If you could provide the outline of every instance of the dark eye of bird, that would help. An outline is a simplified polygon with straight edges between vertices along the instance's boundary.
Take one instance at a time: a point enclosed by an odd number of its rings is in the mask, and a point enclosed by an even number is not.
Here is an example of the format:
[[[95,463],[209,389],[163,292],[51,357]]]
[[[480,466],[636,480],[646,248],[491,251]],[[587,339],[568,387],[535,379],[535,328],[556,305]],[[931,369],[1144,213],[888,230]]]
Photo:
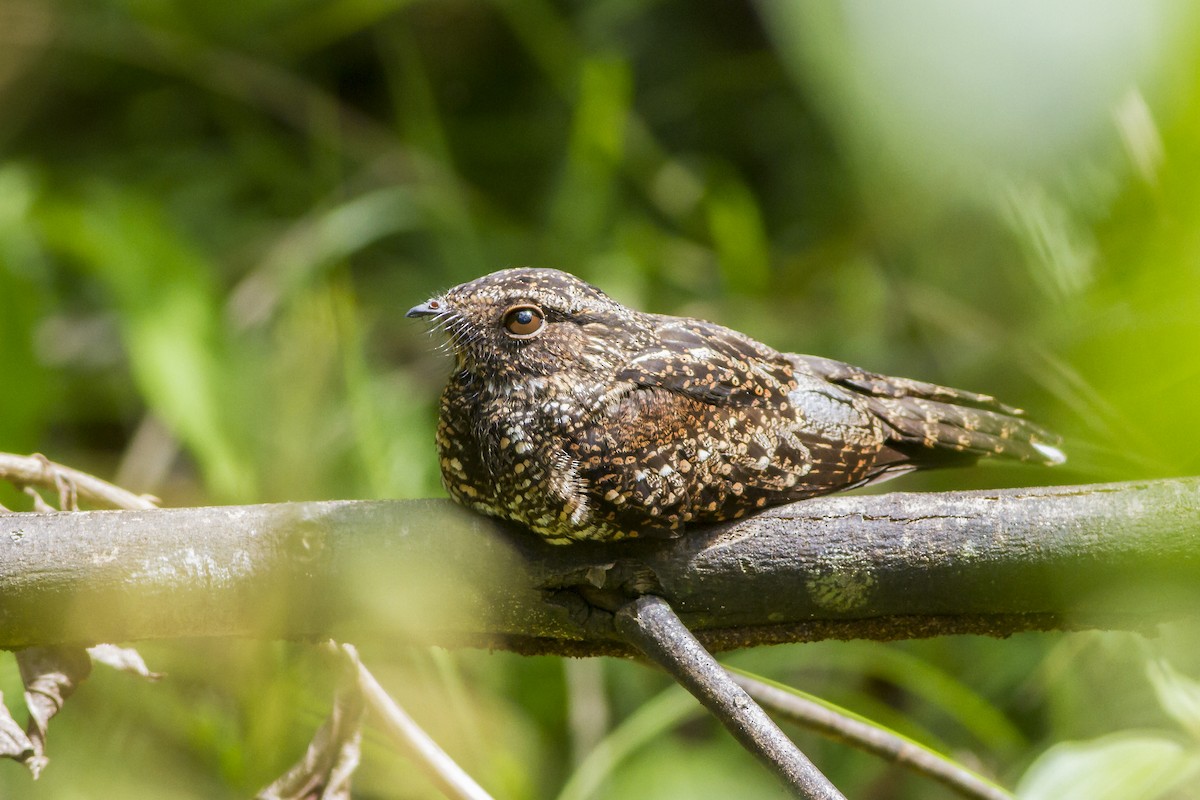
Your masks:
[[[505,331],[511,338],[524,339],[533,337],[543,329],[545,320],[544,313],[539,307],[531,305],[518,305],[510,308],[503,314],[502,323]]]

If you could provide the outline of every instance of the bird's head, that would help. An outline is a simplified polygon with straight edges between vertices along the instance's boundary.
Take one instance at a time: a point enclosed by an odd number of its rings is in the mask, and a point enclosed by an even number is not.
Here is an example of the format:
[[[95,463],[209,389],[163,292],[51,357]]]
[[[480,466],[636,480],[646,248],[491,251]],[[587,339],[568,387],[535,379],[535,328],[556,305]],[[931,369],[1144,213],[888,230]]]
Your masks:
[[[453,288],[407,311],[407,317],[425,317],[447,334],[459,368],[498,388],[521,379],[575,370],[601,374],[615,370],[625,361],[625,355],[638,347],[642,336],[637,320],[639,314],[614,301],[597,288],[565,272],[551,269],[520,268],[498,271]]]

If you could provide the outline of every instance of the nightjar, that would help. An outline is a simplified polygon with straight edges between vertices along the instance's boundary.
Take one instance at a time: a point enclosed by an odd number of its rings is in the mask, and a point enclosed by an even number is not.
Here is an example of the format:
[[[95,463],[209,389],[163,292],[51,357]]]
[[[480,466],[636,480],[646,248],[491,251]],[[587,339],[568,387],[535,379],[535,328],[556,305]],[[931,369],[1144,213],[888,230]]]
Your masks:
[[[764,507],[864,485],[920,468],[970,464],[986,454],[1052,465],[1066,460],[1054,436],[1023,418],[1022,412],[987,396],[908,379],[884,376],[822,357],[782,353],[733,330],[702,320],[644,313],[623,306],[584,281],[559,270],[524,268],[499,271],[456,287],[409,310],[408,317],[427,317],[448,336],[456,364],[441,399],[437,440],[443,483],[454,500],[479,511],[521,523],[552,543],[677,536],[690,526],[738,518]]]

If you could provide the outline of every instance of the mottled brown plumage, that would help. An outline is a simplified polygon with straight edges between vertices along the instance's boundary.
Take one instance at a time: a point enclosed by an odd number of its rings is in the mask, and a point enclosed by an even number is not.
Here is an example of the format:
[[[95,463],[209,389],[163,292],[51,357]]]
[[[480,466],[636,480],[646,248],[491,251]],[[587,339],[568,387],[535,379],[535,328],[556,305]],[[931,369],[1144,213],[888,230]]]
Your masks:
[[[642,313],[622,306],[594,287],[566,273],[547,269],[510,269],[479,278],[413,308],[408,315],[429,317],[448,334],[457,364],[442,397],[437,438],[443,481],[452,498],[481,512],[518,521],[553,543],[678,535],[688,526],[737,518],[762,507],[855,487],[920,468],[971,463],[986,454],[1050,464],[1064,460],[1053,437],[993,398],[912,380],[882,376],[821,357],[780,353],[735,331],[700,320]]]

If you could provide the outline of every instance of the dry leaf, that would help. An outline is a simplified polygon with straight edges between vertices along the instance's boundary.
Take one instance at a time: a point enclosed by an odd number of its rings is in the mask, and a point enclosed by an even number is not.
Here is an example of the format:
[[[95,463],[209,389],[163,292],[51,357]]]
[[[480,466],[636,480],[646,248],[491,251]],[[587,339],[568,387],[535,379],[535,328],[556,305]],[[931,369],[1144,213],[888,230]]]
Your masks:
[[[283,775],[256,795],[256,800],[350,800],[351,779],[360,759],[362,722],[364,711],[364,699],[358,684],[356,666],[349,663],[343,674],[330,716],[316,733],[303,758]]]
[[[48,761],[45,755],[47,729],[50,719],[60,711],[66,699],[91,672],[91,660],[84,648],[75,646],[29,647],[15,653],[25,690],[25,700],[31,717],[26,732],[33,749],[24,762],[36,779]]]
[[[34,747],[25,732],[13,718],[7,707],[3,703],[3,696],[0,692],[0,757],[9,758],[23,762],[27,761],[34,753]]]
[[[163,674],[150,671],[138,651],[132,648],[125,648],[110,644],[100,644],[86,649],[94,663],[99,663],[120,671],[131,673],[151,681],[156,681],[162,678]]]

